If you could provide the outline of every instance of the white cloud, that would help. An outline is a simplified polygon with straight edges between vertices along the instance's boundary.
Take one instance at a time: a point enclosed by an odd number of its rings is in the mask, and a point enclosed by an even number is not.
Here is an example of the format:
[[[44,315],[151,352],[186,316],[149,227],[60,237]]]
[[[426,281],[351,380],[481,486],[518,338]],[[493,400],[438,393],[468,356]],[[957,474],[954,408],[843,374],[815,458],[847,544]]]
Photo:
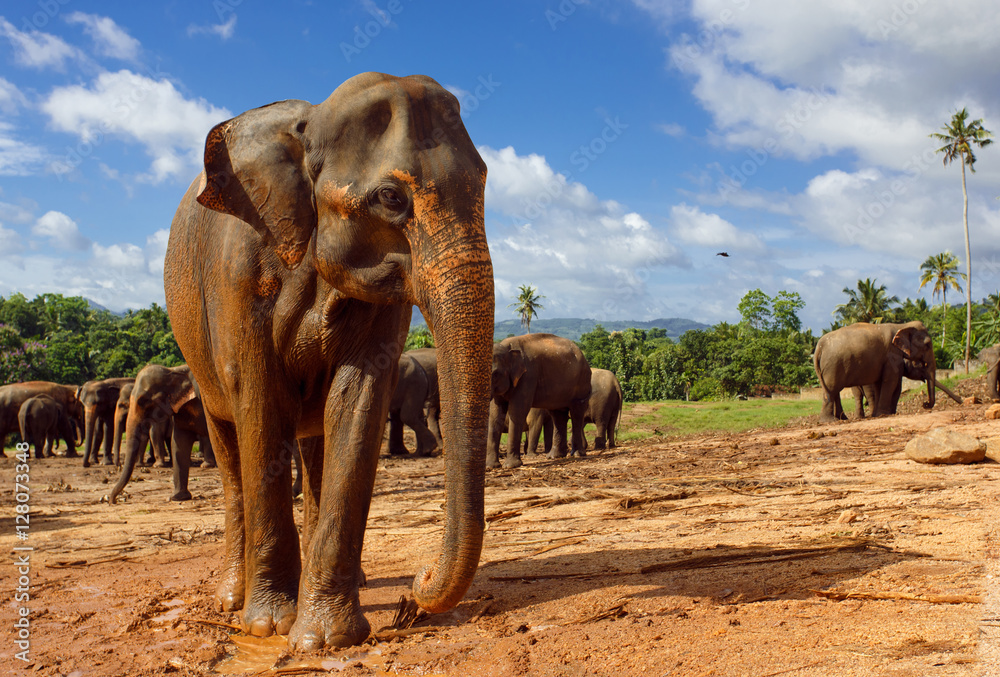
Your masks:
[[[23,244],[20,236],[15,230],[6,228],[0,223],[0,252],[4,252],[8,255],[12,255],[20,253],[23,249]]]
[[[31,228],[32,234],[48,239],[49,245],[58,249],[73,250],[84,250],[90,247],[90,241],[81,234],[75,221],[65,214],[57,211],[49,211],[39,218]]]
[[[669,136],[676,138],[680,138],[686,136],[687,132],[682,125],[675,123],[663,123],[656,126],[657,130]]]
[[[35,30],[28,32],[20,31],[5,19],[0,16],[0,34],[8,38],[14,48],[15,60],[19,63],[26,66],[40,69],[48,67],[62,69],[67,60],[84,58],[82,53],[76,48],[70,45],[57,36]]]
[[[20,108],[27,107],[28,103],[27,99],[17,86],[0,76],[0,111],[6,115],[13,115],[17,113]]]
[[[214,25],[207,25],[203,26],[192,24],[188,26],[187,31],[188,38],[197,35],[217,35],[224,41],[230,39],[235,33],[237,17],[234,12],[225,23]]]
[[[741,251],[758,253],[764,251],[764,246],[760,239],[755,235],[741,231],[733,225],[716,214],[706,214],[698,208],[682,203],[671,208],[671,219],[675,234],[680,241],[688,244],[722,249],[728,251]]]
[[[141,144],[152,159],[151,174],[145,178],[155,182],[171,179],[188,179],[200,164],[204,140],[211,127],[232,115],[227,109],[215,107],[203,99],[187,99],[168,80],[157,80],[125,70],[114,73],[103,73],[89,86],[75,85],[56,88],[42,104],[42,110],[49,116],[54,129],[75,134],[84,142],[94,144],[107,143],[106,136],[110,135]]]
[[[6,122],[0,121],[0,176],[26,176],[34,173],[40,169],[47,157],[46,151],[41,147],[16,139],[13,134],[13,126]]]
[[[132,37],[110,18],[76,11],[65,18],[68,23],[82,25],[84,32],[94,40],[97,50],[100,55],[128,61],[133,61],[138,58],[141,47],[139,41]]]
[[[664,300],[650,292],[649,280],[669,268],[689,266],[687,259],[662,231],[652,226],[644,217],[613,201],[602,201],[584,186],[553,170],[540,155],[520,156],[510,147],[499,150],[481,146],[479,150],[489,168],[486,191],[487,209],[511,218],[507,224],[489,218],[488,225],[499,308],[504,309],[520,284],[532,283],[547,297],[546,312],[551,317],[593,315],[597,307],[603,319],[626,317],[641,319],[670,315]]]

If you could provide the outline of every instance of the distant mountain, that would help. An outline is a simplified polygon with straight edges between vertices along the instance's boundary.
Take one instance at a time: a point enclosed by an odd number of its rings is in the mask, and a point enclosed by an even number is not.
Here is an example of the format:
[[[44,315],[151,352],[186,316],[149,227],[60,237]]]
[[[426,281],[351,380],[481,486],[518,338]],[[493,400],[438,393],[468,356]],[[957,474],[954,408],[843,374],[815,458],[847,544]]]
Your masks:
[[[590,332],[599,324],[609,332],[622,331],[629,328],[635,328],[647,330],[654,328],[664,329],[670,338],[675,339],[687,331],[708,329],[709,325],[682,318],[662,318],[650,321],[619,320],[615,321],[599,321],[592,319],[568,318],[556,318],[554,319],[534,319],[531,324],[531,333],[550,333],[576,341],[584,334]],[[501,340],[511,334],[520,335],[525,333],[518,319],[495,322],[494,340]]]

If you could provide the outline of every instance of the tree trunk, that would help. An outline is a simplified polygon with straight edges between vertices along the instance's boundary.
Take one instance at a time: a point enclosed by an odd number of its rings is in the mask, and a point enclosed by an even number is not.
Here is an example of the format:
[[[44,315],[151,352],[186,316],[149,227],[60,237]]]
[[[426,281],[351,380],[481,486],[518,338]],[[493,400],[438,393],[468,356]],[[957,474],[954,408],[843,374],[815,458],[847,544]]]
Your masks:
[[[968,200],[966,183],[965,162],[965,156],[963,152],[962,159],[963,215],[967,268],[966,290],[967,300],[967,320],[966,335],[965,358],[965,374],[969,373],[970,350],[971,340],[971,321],[972,317],[971,302],[971,253],[968,220]]]

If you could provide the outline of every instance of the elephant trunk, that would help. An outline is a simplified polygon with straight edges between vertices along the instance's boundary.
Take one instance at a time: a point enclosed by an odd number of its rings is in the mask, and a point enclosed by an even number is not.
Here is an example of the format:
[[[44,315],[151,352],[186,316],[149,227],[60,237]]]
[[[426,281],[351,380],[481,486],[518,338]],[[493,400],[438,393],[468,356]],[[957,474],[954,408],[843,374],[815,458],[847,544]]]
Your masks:
[[[89,467],[91,453],[95,451],[96,429],[98,424],[97,415],[97,411],[95,406],[86,406],[84,412],[84,421],[85,431],[83,445],[83,467]]]
[[[930,360],[926,366],[926,372],[927,374],[926,383],[928,394],[928,400],[926,408],[930,409],[934,408],[936,392],[935,390],[936,380],[936,363],[932,353]]]
[[[494,304],[493,271],[484,237],[452,235],[453,242],[435,244],[432,250],[443,253],[438,262],[430,262],[418,273],[416,289],[418,306],[428,322],[437,346],[440,405],[440,427],[445,447],[446,522],[442,550],[436,561],[418,574],[413,585],[414,599],[420,607],[434,614],[454,608],[470,587],[479,563],[484,535],[484,491],[487,425],[489,405]]]
[[[140,414],[137,407],[133,401],[130,407],[126,423],[125,438],[125,455],[120,476],[108,496],[109,504],[114,504],[117,498],[128,484],[136,464],[147,446],[149,434],[149,424]]]
[[[942,391],[956,402],[963,405],[963,400],[948,388],[941,383],[936,381],[935,386]]]

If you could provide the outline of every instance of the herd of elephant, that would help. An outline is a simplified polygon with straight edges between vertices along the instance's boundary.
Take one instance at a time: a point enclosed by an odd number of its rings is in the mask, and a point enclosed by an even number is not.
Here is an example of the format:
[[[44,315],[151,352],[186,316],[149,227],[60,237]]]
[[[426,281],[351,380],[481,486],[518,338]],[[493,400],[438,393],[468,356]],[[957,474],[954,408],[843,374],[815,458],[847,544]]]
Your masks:
[[[597,445],[613,445],[622,391],[602,370],[591,369],[575,343],[538,333],[493,343],[494,276],[484,219],[487,168],[462,122],[458,99],[430,77],[364,73],[347,80],[319,105],[291,99],[256,108],[218,124],[206,135],[203,169],[189,186],[173,218],[164,263],[165,301],[175,338],[188,364],[183,368],[146,367],[135,379],[125,420],[125,458],[119,491],[157,422],[172,417],[175,467],[188,441],[208,433],[218,465],[225,500],[225,544],[215,595],[219,610],[239,613],[244,631],[257,636],[286,635],[292,652],[360,644],[371,634],[360,603],[361,557],[386,420],[390,419],[390,450],[402,454],[401,423],[415,428],[418,454],[429,453],[444,440],[443,534],[437,558],[415,576],[412,589],[415,604],[432,614],[449,611],[466,595],[479,566],[484,540],[486,467],[520,465],[521,434],[552,419],[551,455],[584,454],[587,412],[598,427]],[[933,355],[923,327],[881,327],[844,337],[835,331],[821,339],[815,366],[827,395],[823,414],[841,418],[839,389],[869,386],[875,414],[891,412],[904,369],[925,370],[933,403]],[[89,461],[99,434],[84,418],[86,393],[57,387],[48,392],[85,431],[85,460]],[[436,354],[407,354],[396,370],[415,305],[435,336]],[[299,455],[304,513],[300,533],[295,521],[291,459]],[[394,398],[394,386],[405,378],[416,381],[414,396]],[[103,396],[109,412],[121,398],[121,386]],[[105,463],[111,450],[109,421],[104,425]],[[6,408],[0,432],[14,430]],[[507,428],[507,452],[500,458],[501,432]],[[151,388],[158,377],[168,388]]]

